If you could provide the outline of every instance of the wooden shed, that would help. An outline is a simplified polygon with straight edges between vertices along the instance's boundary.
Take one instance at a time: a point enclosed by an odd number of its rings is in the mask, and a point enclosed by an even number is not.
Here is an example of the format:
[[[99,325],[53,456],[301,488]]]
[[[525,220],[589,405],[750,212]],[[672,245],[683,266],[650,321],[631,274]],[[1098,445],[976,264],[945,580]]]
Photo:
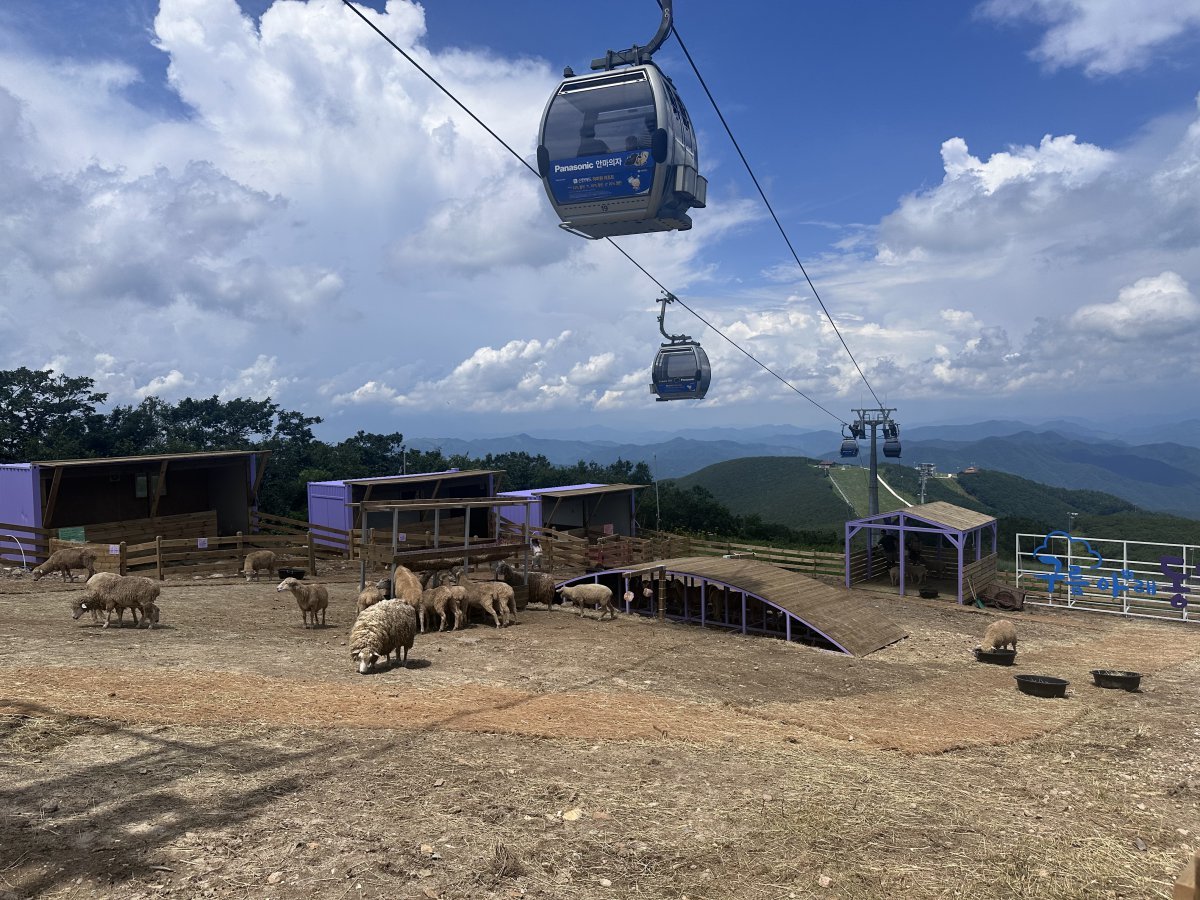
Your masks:
[[[50,530],[68,540],[108,542],[153,539],[154,535],[229,534],[250,530],[251,518],[270,452],[248,450],[63,460],[49,460],[0,466],[0,522]]]

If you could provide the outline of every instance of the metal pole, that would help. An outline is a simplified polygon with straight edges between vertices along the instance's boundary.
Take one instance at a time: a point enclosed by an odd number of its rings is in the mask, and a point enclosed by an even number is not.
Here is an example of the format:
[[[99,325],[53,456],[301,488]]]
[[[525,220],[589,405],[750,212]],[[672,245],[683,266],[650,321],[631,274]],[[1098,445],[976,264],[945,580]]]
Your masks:
[[[661,514],[659,496],[659,491],[657,473],[656,453],[652,455],[654,470],[654,479],[656,510],[656,531],[661,531]]]
[[[871,428],[870,445],[869,501],[869,515],[875,515],[879,513],[878,494],[877,461],[876,432],[878,423],[873,420],[867,423]]]

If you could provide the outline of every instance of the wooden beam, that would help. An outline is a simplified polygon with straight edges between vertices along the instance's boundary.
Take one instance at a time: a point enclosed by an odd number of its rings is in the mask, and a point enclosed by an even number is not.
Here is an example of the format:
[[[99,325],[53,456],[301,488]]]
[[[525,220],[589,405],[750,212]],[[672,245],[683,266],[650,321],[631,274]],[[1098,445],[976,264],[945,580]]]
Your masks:
[[[50,522],[54,512],[59,491],[63,472],[62,467],[55,467],[50,490],[43,512],[43,517],[42,526],[46,528],[51,527]]]
[[[375,484],[368,484],[365,489],[362,501],[356,509],[355,515],[355,519],[353,527],[357,528],[361,524],[365,524],[365,518],[363,508],[361,504],[368,502]]]
[[[161,463],[157,481],[155,487],[155,491],[150,510],[150,518],[157,518],[160,499],[165,488],[165,478],[168,466],[168,460],[164,459]]]
[[[255,478],[251,490],[251,503],[256,503],[263,478],[265,473],[266,463],[270,455],[270,451],[266,451],[262,453],[255,454],[255,458],[258,464],[256,468]]]

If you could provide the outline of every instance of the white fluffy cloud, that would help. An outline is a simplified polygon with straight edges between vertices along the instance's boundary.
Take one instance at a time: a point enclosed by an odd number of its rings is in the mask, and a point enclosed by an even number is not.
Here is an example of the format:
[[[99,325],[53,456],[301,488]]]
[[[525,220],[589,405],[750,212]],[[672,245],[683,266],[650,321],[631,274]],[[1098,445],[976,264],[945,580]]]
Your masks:
[[[274,3],[256,24],[230,0],[161,0],[153,40],[170,59],[170,82],[189,114],[171,119],[132,106],[123,93],[138,73],[120,63],[66,64],[7,49],[0,59],[0,365],[48,365],[71,374],[89,374],[120,403],[152,393],[266,397],[350,427],[395,428],[418,434],[427,415],[554,415],[559,422],[710,422],[721,416],[829,423],[777,380],[681,310],[673,309],[667,328],[701,338],[714,363],[714,386],[702,404],[653,404],[647,385],[658,338],[654,286],[606,243],[581,241],[559,232],[537,181],[336,0]],[[883,397],[970,404],[1129,388],[1198,369],[1182,335],[1195,332],[1200,276],[1200,115],[1164,123],[1117,147],[1067,133],[984,153],[959,135],[941,143],[941,180],[903,195],[879,223],[855,228],[808,266],[861,366]],[[792,264],[745,272],[719,253],[763,218],[717,177],[692,232],[621,240],[657,277],[796,388],[838,411],[873,399]],[[386,13],[365,13],[473,106],[526,158],[532,154],[535,123],[557,74],[548,63],[477,51],[427,49],[421,6],[390,0]],[[1123,58],[1092,49],[1058,64],[1111,67],[1154,50],[1193,25],[1152,2],[1129,26]],[[1029,17],[1094,36],[1071,46],[1104,48],[1102,4],[996,1],[986,7],[993,17]],[[35,306],[46,326],[29,328],[27,311]]]
[[[1200,2],[1195,0],[1107,0],[988,0],[980,7],[985,15],[1000,20],[1030,20],[1046,27],[1046,32],[1033,55],[1052,68],[1082,66],[1089,75],[1110,75],[1147,65],[1156,51],[1168,48],[1176,40],[1200,28]]]

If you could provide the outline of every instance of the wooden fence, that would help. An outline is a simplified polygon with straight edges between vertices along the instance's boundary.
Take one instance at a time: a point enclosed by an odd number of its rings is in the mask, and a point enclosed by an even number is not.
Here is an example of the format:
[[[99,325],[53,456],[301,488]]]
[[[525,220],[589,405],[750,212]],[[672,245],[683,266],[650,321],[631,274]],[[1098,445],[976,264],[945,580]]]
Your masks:
[[[0,563],[10,566],[21,566],[32,568],[44,560],[49,554],[49,544],[53,531],[32,526],[0,523]]]

